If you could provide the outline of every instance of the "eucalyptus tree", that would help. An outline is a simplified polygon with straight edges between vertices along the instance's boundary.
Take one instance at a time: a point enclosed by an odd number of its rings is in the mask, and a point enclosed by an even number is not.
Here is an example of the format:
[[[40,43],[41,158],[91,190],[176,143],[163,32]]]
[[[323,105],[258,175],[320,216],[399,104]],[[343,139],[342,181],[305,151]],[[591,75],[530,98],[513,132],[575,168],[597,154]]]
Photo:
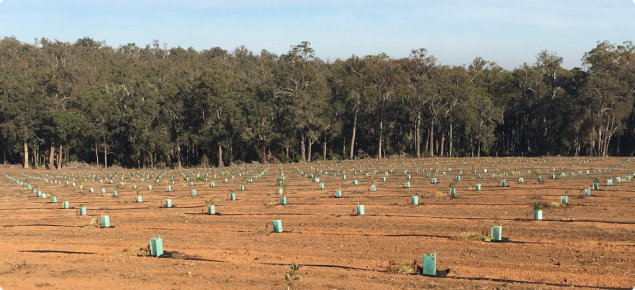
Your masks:
[[[369,65],[370,81],[370,85],[368,89],[370,96],[371,112],[375,117],[377,124],[373,124],[373,128],[378,125],[377,141],[378,145],[377,150],[377,158],[383,158],[385,149],[383,144],[387,127],[387,118],[394,101],[397,83],[403,79],[399,75],[401,71],[396,61],[385,54],[380,54],[373,56],[368,56],[367,59]]]
[[[464,67],[453,66],[455,67],[443,67],[449,70],[447,77],[440,86],[445,87],[441,96],[439,104],[440,125],[440,136],[439,155],[444,156],[446,152],[445,148],[446,136],[448,139],[448,146],[447,155],[450,157],[454,148],[453,144],[454,136],[454,124],[458,117],[459,106],[463,106],[467,100],[469,92],[472,90],[471,85],[470,78]]]
[[[48,121],[59,121],[59,125],[73,126],[69,123],[62,120],[73,118],[68,111],[70,106],[78,96],[79,84],[77,77],[80,73],[78,65],[82,61],[74,56],[72,44],[59,41],[51,41],[44,38],[37,41],[35,45],[36,55],[36,61],[38,68],[37,81],[41,91],[42,100],[48,107],[49,117],[54,118]],[[49,150],[48,167],[60,169],[62,165],[63,155],[63,145],[69,140],[66,140],[67,134],[64,132],[72,128],[53,128],[48,125],[48,130],[45,130],[45,136],[40,136],[45,138],[49,146]]]
[[[22,160],[24,168],[29,168],[29,143],[37,138],[36,133],[40,124],[39,114],[46,109],[44,105],[39,99],[41,92],[38,82],[38,68],[36,62],[37,51],[33,45],[22,43],[14,38],[4,38],[0,43],[0,90],[2,119],[3,121],[1,125],[3,137],[11,143],[22,145]],[[8,144],[6,149],[20,147],[12,147]]]
[[[325,94],[329,92],[325,89],[326,84],[324,75],[319,74],[316,62],[320,60],[315,57],[314,51],[310,46],[309,42],[305,41],[300,44],[292,46],[289,52],[281,56],[275,73],[277,88],[275,95],[280,101],[283,117],[287,121],[291,129],[299,134],[301,158],[303,161],[307,159],[307,143],[310,143],[321,125],[320,115],[326,103]]]
[[[346,120],[346,102],[349,92],[345,86],[338,80],[340,71],[341,61],[337,59],[335,63],[327,63],[322,68],[326,70],[328,87],[330,92],[330,98],[327,110],[324,115],[325,119],[325,125],[321,142],[322,144],[322,154],[324,159],[327,160],[328,150],[328,144],[330,144],[337,138],[341,138],[343,147],[341,154],[333,152],[339,156],[346,154],[345,145],[346,143],[343,139],[343,134],[342,130]]]
[[[593,126],[593,136],[590,144],[591,150],[594,154],[605,156],[609,154],[609,147],[613,137],[624,129],[626,119],[633,110],[633,102],[635,91],[633,86],[634,70],[635,48],[631,42],[626,42],[622,45],[613,45],[606,41],[600,43],[593,49],[585,54],[583,62],[588,71],[587,79],[583,89],[583,94],[591,99],[591,118]]]
[[[412,111],[412,115],[409,120],[414,123],[414,144],[416,157],[421,157],[421,136],[422,138],[421,128],[423,117],[427,103],[431,98],[431,82],[429,72],[436,64],[436,59],[433,55],[428,55],[428,50],[421,48],[416,50],[412,50],[408,58],[404,59],[402,62],[403,75],[405,79],[404,89],[401,95],[406,99],[404,103],[404,109]]]
[[[163,132],[168,131],[169,140],[164,139],[163,142],[157,144],[160,148],[167,164],[171,167],[173,160],[176,167],[181,167],[182,163],[182,148],[186,143],[192,130],[188,116],[189,109],[188,104],[193,97],[193,93],[200,79],[201,72],[203,63],[201,54],[193,49],[172,48],[169,52],[167,58],[171,65],[170,70],[171,86],[174,91],[170,93],[162,93],[158,101],[159,109],[158,120],[159,126],[154,128]]]
[[[500,103],[496,103],[496,99],[504,98],[510,88],[503,87],[510,81],[505,76],[506,72],[494,62],[490,62],[478,57],[468,66],[467,71],[469,73],[471,82],[469,103],[465,106],[464,115],[468,117],[469,121],[470,142],[469,142],[472,155],[476,146],[476,156],[480,157],[483,149],[489,152],[490,147],[494,144],[495,140],[494,129],[503,121],[503,108]]]
[[[337,80],[337,87],[347,95],[346,102],[346,111],[351,119],[352,114],[351,134],[349,150],[349,159],[353,159],[355,151],[358,125],[359,113],[367,110],[370,105],[367,94],[368,88],[371,82],[371,76],[366,58],[361,58],[354,55],[344,61],[339,61],[334,64],[334,70]]]
[[[258,56],[244,47],[234,49],[233,80],[231,86],[231,91],[238,104],[239,110],[238,114],[244,122],[243,129],[234,131],[230,139],[230,151],[233,150],[235,140],[243,142],[249,146],[243,149],[254,148],[261,162],[266,163],[272,158],[267,153],[275,140],[279,140],[279,131],[276,123],[277,111],[279,106],[274,95],[276,88],[275,78],[273,69],[278,59],[276,55],[264,50]],[[285,146],[287,159],[289,156],[289,146]],[[230,156],[234,155],[233,151]]]
[[[229,137],[230,131],[228,120],[235,112],[236,105],[234,100],[230,94],[230,81],[227,79],[226,68],[219,68],[224,65],[223,61],[213,58],[205,58],[206,65],[196,83],[191,100],[192,111],[192,125],[197,128],[198,135],[204,137],[209,143],[215,143],[218,154],[217,167],[224,167],[223,156],[223,145]]]
[[[430,96],[429,100],[426,103],[426,111],[429,122],[429,133],[427,136],[428,140],[427,144],[429,152],[429,156],[431,157],[435,156],[435,152],[442,152],[439,147],[440,143],[435,138],[435,131],[437,131],[439,124],[439,119],[445,111],[444,109],[447,105],[449,99],[448,96],[450,93],[450,86],[448,82],[451,78],[452,70],[450,66],[437,66],[430,70],[428,74],[431,81]]]

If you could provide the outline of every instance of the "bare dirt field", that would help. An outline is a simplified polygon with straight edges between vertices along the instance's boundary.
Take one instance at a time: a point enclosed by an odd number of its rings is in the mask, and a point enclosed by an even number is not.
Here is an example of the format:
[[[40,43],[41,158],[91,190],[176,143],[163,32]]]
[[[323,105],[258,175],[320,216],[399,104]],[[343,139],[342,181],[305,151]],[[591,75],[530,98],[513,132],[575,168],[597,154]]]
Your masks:
[[[283,181],[280,166],[251,164],[222,169],[57,171],[7,169],[0,178],[0,289],[288,289],[284,274],[292,263],[299,263],[302,279],[293,282],[294,289],[632,289],[635,285],[635,177],[635,163],[625,158],[466,158],[388,159],[282,165]],[[425,253],[436,253],[436,267],[442,277],[404,274],[415,259],[421,265]],[[149,256],[145,249],[150,238],[162,236],[166,254],[159,258]],[[492,224],[502,225],[502,242],[484,241],[480,234],[490,235]],[[543,220],[535,221],[532,204],[544,203]],[[111,228],[101,228],[98,223],[102,215],[109,215]],[[284,232],[273,233],[272,220],[281,220]],[[592,187],[594,177],[599,178],[599,188],[584,196],[584,189]],[[214,202],[216,215],[207,214],[206,200]],[[364,215],[357,215],[357,204],[364,205]],[[80,204],[86,207],[87,216],[79,216]],[[450,197],[450,183],[456,187],[456,197]],[[568,205],[560,205],[563,194],[568,196]],[[166,199],[170,199],[174,207],[166,209]],[[280,205],[281,196],[287,197],[287,205]],[[335,192],[341,189],[342,198],[334,198]],[[62,208],[64,200],[69,202],[70,209]],[[419,206],[410,202],[416,194]],[[237,200],[231,200],[230,192],[235,192]],[[51,202],[51,193],[56,196],[58,202]],[[136,203],[137,192],[144,200]],[[539,171],[543,182],[537,181]]]

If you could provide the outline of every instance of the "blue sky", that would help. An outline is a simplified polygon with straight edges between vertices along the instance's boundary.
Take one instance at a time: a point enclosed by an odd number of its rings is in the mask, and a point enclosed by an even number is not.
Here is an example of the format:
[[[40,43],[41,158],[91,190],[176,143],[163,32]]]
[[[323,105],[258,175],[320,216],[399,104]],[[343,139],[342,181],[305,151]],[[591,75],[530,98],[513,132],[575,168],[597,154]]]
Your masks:
[[[545,49],[557,53],[564,58],[564,66],[568,68],[580,66],[583,53],[595,47],[597,41],[606,40],[616,43],[635,40],[635,4],[633,0],[394,0],[390,1],[368,0],[236,0],[227,1],[209,0],[126,0],[0,0],[0,37],[11,36],[30,43],[36,36],[72,42],[84,36],[106,41],[111,47],[133,42],[142,47],[156,39],[170,46],[192,47],[199,50],[217,46],[229,50],[242,45],[255,52],[265,49],[278,54],[287,52],[290,46],[305,40],[310,41],[318,57],[325,59],[347,58],[354,54],[360,56],[384,52],[394,57],[405,57],[414,48],[425,48],[443,64],[460,65],[469,63],[477,56],[496,62],[510,70],[524,63],[534,63],[536,54]]]

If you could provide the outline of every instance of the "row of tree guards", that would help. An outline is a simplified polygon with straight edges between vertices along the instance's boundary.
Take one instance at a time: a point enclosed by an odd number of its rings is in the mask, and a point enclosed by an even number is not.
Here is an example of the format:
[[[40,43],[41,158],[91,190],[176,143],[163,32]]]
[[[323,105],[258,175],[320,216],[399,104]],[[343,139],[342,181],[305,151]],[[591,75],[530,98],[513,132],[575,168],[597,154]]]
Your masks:
[[[453,196],[457,193],[455,188],[450,188],[450,195]],[[599,190],[599,185],[594,181],[593,186],[593,190]],[[590,189],[586,188],[588,189],[584,189],[585,195],[590,195]],[[235,193],[232,192],[230,200],[236,200]],[[315,177],[311,173],[311,177],[313,177],[313,181],[315,182],[319,181],[319,178]],[[607,185],[612,186],[612,179],[607,180]],[[140,194],[137,198],[137,202],[143,202]],[[370,188],[371,191],[375,191],[376,189],[373,183]],[[501,181],[501,186],[507,186],[505,180]],[[319,188],[324,190],[324,184],[320,182]],[[476,190],[479,191],[482,185],[478,184],[476,186]],[[341,197],[341,191],[337,191],[336,194],[337,197]],[[524,183],[524,179],[519,177],[519,183]],[[616,177],[617,183],[621,182],[621,177]],[[244,190],[244,184],[240,184],[240,190]],[[171,192],[171,186],[167,186],[167,192]],[[196,190],[192,190],[192,196],[196,196]],[[436,184],[436,178],[433,178],[431,183]],[[456,180],[460,182],[460,175],[456,176]],[[278,191],[278,193],[282,194],[283,190],[281,187]],[[117,197],[117,192],[113,190],[113,196]],[[405,188],[409,188],[409,182],[406,182]],[[281,173],[281,179],[284,180],[284,175],[285,174]],[[193,186],[194,184],[191,180],[188,185]],[[105,193],[105,188],[102,188],[100,192]],[[551,174],[553,180],[555,178],[555,174]],[[152,189],[151,185],[148,185],[148,189],[151,190]],[[408,180],[412,178],[409,173],[408,175]],[[92,187],[91,189],[90,187],[89,192],[94,192]],[[371,176],[366,172],[366,178]],[[627,176],[627,179],[630,180],[632,176]],[[249,179],[250,183],[253,182],[253,179]],[[133,184],[132,188],[136,188],[136,185]],[[587,174],[589,174],[590,170],[586,170]],[[566,176],[563,171],[562,176],[564,177]],[[462,174],[462,171],[460,169],[459,174]],[[579,171],[578,174],[582,174],[582,171]],[[285,196],[284,201],[286,205],[286,198]],[[571,172],[571,176],[574,176],[573,172]],[[174,179],[172,179],[171,183],[174,183]],[[213,181],[210,186],[214,186]],[[385,177],[382,177],[382,180],[385,180]],[[484,169],[484,173],[488,170]],[[428,172],[427,176],[429,177],[430,175]],[[479,174],[477,178],[480,178],[480,174]],[[537,181],[541,181],[540,177]],[[119,184],[123,185],[123,181]],[[384,174],[386,175],[389,173],[387,172]],[[184,172],[180,174],[185,175]],[[157,178],[158,183],[160,179]],[[496,177],[493,174],[492,177]],[[112,178],[110,182],[112,184]],[[82,187],[80,184],[80,190]],[[57,198],[53,197],[55,200]],[[529,174],[531,171],[528,171]],[[445,175],[445,172],[442,173]],[[204,179],[207,181],[207,178]],[[68,181],[65,183],[68,184]],[[75,186],[75,183],[72,184]],[[475,170],[472,171],[476,172]],[[356,172],[353,173],[356,174]],[[504,174],[507,175],[507,173]]]
[[[191,169],[172,171],[170,177],[168,171],[104,172],[88,174],[52,174],[32,175],[32,173],[21,173],[28,180],[22,181],[5,173],[5,177],[46,199],[46,194],[27,181],[30,179],[51,184],[77,187],[76,181],[99,183],[115,184],[116,179],[133,181],[138,178],[141,182],[155,181],[158,185],[164,178],[171,185],[167,185],[166,192],[172,192],[172,187],[175,183],[175,177],[178,172],[189,187],[198,186],[201,182],[215,188],[215,183],[207,178],[222,179],[224,175],[231,176],[223,181],[236,180],[235,176],[243,177],[238,189],[244,191],[246,183],[253,183],[262,178],[270,169],[270,165],[247,166],[223,170]],[[430,166],[427,170],[416,165],[416,161],[412,160],[415,169],[405,167],[406,160],[402,160],[402,170],[395,172],[392,167],[382,172],[381,168],[387,165],[388,159],[358,163],[349,163],[346,169],[339,163],[302,163],[293,167],[300,178],[310,178],[312,182],[317,183],[320,190],[326,190],[325,181],[345,180],[346,172],[351,172],[355,176],[361,173],[368,180],[380,175],[382,183],[387,182],[389,176],[403,174],[402,180],[406,180],[404,188],[410,188],[410,183],[428,177],[431,184],[439,184],[435,175],[445,176],[448,181],[463,182],[469,180],[468,175],[472,174],[475,180],[482,179],[479,172],[488,173],[488,169],[483,166],[479,169],[471,165],[469,171],[455,168],[456,164],[441,167],[441,171]],[[592,159],[568,159],[572,164],[566,168],[560,168],[561,173],[557,175],[554,168],[527,170],[527,174],[537,174],[536,182],[544,182],[539,174],[550,173],[550,179],[562,179],[594,174],[605,174],[633,160],[625,159],[620,165],[607,168],[578,170],[576,175],[574,167],[606,159]],[[422,274],[432,276],[436,276],[436,253],[424,254]],[[281,205],[287,205],[287,180],[281,165],[277,182]],[[149,252],[151,256],[159,256],[163,254],[163,238],[159,236],[150,239]],[[499,242],[503,240],[501,225],[493,225],[488,240]],[[496,178],[500,176],[520,175],[526,166],[507,169],[501,175],[492,173],[491,178]],[[543,220],[543,204],[537,203],[533,205],[534,220]],[[595,190],[599,190],[599,177],[594,177],[592,187],[583,189],[583,195],[588,196]],[[100,228],[111,228],[110,215],[100,215],[99,224]],[[281,219],[272,221],[273,233],[284,233]],[[366,216],[365,205],[358,202],[354,214],[358,216]],[[607,187],[623,181],[622,175],[606,180]],[[207,204],[207,215],[216,215],[215,204]],[[412,205],[419,206],[419,195],[412,195],[410,201]],[[344,197],[343,190],[339,189],[332,194],[335,199]],[[87,207],[80,204],[79,215],[84,217],[87,213]],[[533,162],[547,164],[555,159],[534,159]],[[61,204],[61,209],[70,209],[70,201],[65,200]],[[113,192],[113,197],[118,197],[116,189],[124,186],[124,182],[120,181]],[[173,208],[172,199],[168,198],[165,202],[165,208]],[[565,204],[569,202],[567,194],[560,197],[560,203]],[[500,172],[494,161],[489,163],[492,171]],[[50,203],[57,203],[57,196],[49,193]],[[228,200],[236,201],[236,193],[232,191],[228,196]],[[458,191],[451,185],[450,196],[455,197]],[[503,161],[498,159],[498,165],[510,164],[510,159]],[[635,172],[624,177],[629,182],[635,176]],[[369,188],[370,193],[378,189],[373,182]],[[500,187],[509,187],[504,178],[500,183]],[[191,189],[191,197],[198,197],[196,189]],[[451,180],[447,175],[452,172],[459,173]],[[475,185],[475,191],[482,191],[481,183]],[[525,184],[525,177],[519,177],[518,184]],[[142,202],[141,196],[137,190],[136,202]],[[88,187],[88,193],[95,193],[94,187]],[[465,159],[454,163],[468,164]],[[434,162],[435,165],[444,164],[443,160]],[[105,195],[106,189],[102,186],[100,193]],[[150,192],[154,189],[149,184],[146,189]],[[131,189],[137,189],[136,184],[132,184]],[[188,180],[195,177],[197,183]],[[79,184],[80,191],[85,189]],[[397,164],[397,159],[393,159],[393,163]],[[359,184],[356,179],[353,185]],[[308,174],[304,170],[314,172]],[[511,160],[513,164],[517,160]],[[342,175],[342,179],[336,178]],[[247,190],[246,195],[250,194]]]

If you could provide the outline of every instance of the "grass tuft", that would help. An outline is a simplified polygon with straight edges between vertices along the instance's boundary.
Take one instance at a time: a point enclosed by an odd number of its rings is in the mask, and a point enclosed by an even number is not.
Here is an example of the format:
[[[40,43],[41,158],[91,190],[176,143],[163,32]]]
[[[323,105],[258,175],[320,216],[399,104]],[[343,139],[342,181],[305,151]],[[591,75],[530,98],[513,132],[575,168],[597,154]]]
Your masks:
[[[453,237],[454,239],[459,240],[476,240],[483,241],[491,239],[492,238],[488,236],[481,233],[471,232],[463,232]]]
[[[412,262],[408,261],[401,262],[401,263],[393,261],[390,261],[387,270],[387,272],[391,273],[402,274],[410,274],[415,272],[415,270]]]

